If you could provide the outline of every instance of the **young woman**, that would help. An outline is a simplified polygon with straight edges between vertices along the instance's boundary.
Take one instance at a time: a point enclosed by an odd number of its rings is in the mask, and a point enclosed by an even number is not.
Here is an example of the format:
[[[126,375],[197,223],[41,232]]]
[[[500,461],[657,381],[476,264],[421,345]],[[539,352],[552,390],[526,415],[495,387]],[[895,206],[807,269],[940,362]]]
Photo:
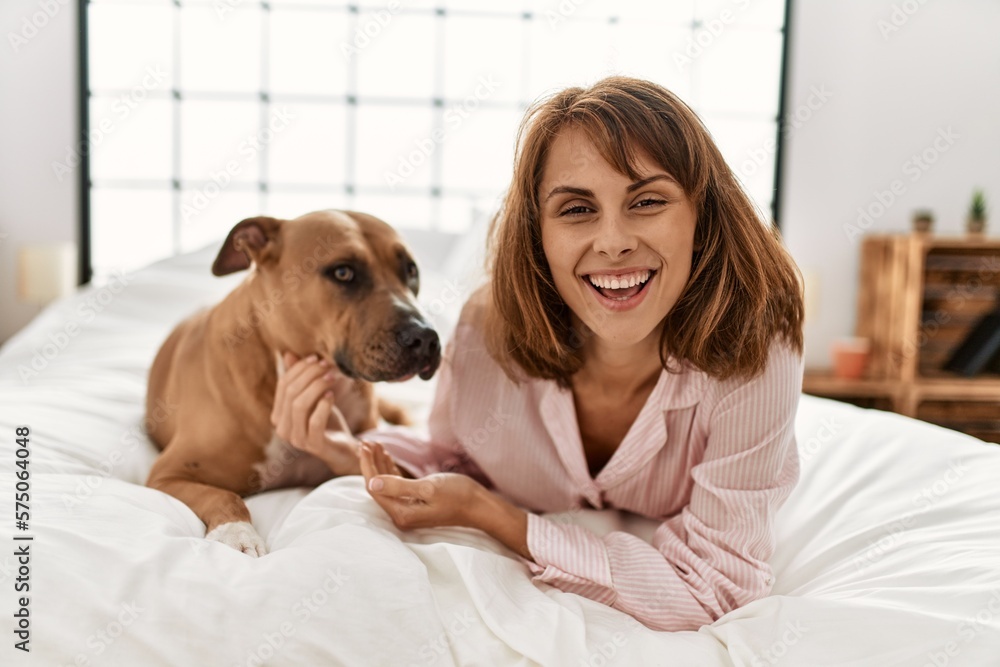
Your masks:
[[[489,283],[470,298],[445,352],[429,423],[429,440],[405,429],[382,430],[335,440],[358,451],[370,493],[402,530],[438,525],[480,528],[520,555],[536,579],[612,606],[659,630],[692,630],[770,592],[772,585],[773,517],[798,480],[799,467],[793,429],[802,376],[802,302],[797,270],[772,229],[761,219],[696,115],[669,91],[645,81],[613,76],[587,89],[570,88],[533,107],[522,126],[512,184],[491,229]],[[289,361],[274,420],[302,448],[331,446],[318,418],[310,430],[306,414],[293,429],[289,407],[294,397],[308,395],[317,415],[328,414],[332,401],[321,366]],[[549,520],[533,512],[560,512],[583,507],[622,509],[662,521],[650,542],[622,531],[600,536],[573,524]]]

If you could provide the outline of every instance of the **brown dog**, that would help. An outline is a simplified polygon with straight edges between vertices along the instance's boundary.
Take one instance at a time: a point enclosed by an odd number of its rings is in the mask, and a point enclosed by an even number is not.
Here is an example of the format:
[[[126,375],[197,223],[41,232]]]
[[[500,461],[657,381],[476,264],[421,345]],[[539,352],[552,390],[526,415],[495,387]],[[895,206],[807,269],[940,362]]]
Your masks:
[[[375,427],[379,413],[371,382],[403,379],[416,375],[429,380],[440,362],[439,336],[422,315],[415,299],[419,285],[418,269],[406,247],[391,227],[375,217],[355,212],[319,211],[291,220],[260,217],[243,220],[231,230],[211,269],[217,277],[255,266],[247,278],[216,306],[198,313],[178,325],[163,344],[150,371],[147,401],[147,431],[162,453],[151,470],[147,485],[173,495],[188,505],[205,524],[207,536],[254,556],[266,553],[264,543],[250,523],[250,514],[241,497],[267,489],[318,484],[337,474],[334,456],[319,458],[296,450],[275,436],[270,419],[284,351],[328,359],[352,380],[350,391],[337,393],[335,404],[353,433]]]

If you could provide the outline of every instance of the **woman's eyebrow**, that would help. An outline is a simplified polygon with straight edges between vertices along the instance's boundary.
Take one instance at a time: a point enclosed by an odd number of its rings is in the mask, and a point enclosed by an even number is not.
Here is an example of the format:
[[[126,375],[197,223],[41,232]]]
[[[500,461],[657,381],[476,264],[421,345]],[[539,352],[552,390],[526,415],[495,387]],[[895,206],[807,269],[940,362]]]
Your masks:
[[[592,191],[587,189],[570,186],[558,186],[552,189],[543,201],[547,200],[558,194],[567,193],[587,197],[592,197],[594,196]]]
[[[677,185],[677,181],[665,173],[663,174],[657,174],[633,183],[626,188],[626,192],[630,193],[651,183],[658,180],[666,180]]]
[[[594,192],[588,189],[570,186],[557,186],[549,192],[544,201],[547,201],[554,196],[558,194],[573,194],[586,197],[594,197]],[[633,183],[626,188],[626,192],[630,193],[649,184],[658,180],[665,180],[678,185],[675,179],[667,174],[657,174]]]

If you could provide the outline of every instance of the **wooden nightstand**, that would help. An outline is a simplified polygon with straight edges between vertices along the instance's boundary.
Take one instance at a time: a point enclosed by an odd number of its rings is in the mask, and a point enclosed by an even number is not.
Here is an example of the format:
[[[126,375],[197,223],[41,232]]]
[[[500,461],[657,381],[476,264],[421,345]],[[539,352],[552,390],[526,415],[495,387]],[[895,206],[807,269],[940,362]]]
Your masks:
[[[968,433],[988,441],[1000,443],[1000,375],[985,375],[969,378],[939,370],[978,319],[1000,303],[1000,239],[977,237],[939,237],[922,234],[903,235],[874,235],[865,237],[862,248],[856,336],[870,338],[873,350],[866,379],[846,380],[833,377],[829,370],[811,369],[806,372],[802,388],[805,393],[843,400],[863,406],[889,410]]]

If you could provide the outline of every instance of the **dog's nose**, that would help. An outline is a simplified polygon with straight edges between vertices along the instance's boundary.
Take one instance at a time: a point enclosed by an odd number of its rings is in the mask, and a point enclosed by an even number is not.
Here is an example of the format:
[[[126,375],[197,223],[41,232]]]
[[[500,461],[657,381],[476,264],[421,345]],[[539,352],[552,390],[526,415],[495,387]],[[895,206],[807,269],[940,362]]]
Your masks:
[[[419,358],[435,358],[440,351],[440,343],[438,335],[434,329],[419,323],[414,323],[407,326],[398,333],[397,338],[400,345],[413,353]]]

